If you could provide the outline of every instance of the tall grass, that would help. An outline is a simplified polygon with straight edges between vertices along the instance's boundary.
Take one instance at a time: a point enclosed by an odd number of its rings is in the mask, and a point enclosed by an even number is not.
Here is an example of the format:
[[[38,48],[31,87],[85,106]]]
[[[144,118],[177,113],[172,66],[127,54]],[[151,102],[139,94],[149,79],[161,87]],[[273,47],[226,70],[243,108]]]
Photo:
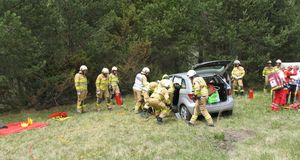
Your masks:
[[[182,120],[178,120],[172,115],[165,120],[163,125],[156,125],[154,116],[144,120],[132,112],[133,106],[133,101],[132,97],[126,97],[124,107],[122,108],[115,107],[113,111],[105,111],[98,113],[94,111],[94,104],[88,104],[90,111],[81,115],[75,113],[75,106],[62,106],[48,110],[36,112],[31,110],[23,111],[18,114],[10,114],[0,115],[0,119],[6,123],[20,121],[24,120],[28,117],[32,117],[34,121],[46,121],[51,124],[45,128],[32,130],[8,136],[0,137],[0,159],[158,159],[265,159],[300,159],[300,120],[299,113],[293,110],[282,110],[278,113],[270,112],[270,97],[261,93],[256,93],[254,101],[246,98],[236,98],[234,112],[232,116],[220,117],[219,120],[215,116],[216,128],[210,128],[205,126],[204,120],[200,120],[199,124],[193,127],[187,126]],[[71,118],[62,122],[47,120],[47,116],[56,111],[68,111]]]

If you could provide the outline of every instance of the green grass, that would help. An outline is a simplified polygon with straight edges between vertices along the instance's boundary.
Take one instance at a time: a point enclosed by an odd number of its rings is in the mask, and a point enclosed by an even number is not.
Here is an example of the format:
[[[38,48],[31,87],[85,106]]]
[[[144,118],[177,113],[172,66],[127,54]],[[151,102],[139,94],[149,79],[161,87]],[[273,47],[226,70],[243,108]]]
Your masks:
[[[193,127],[189,127],[182,120],[178,120],[173,116],[166,119],[164,125],[156,125],[154,117],[145,120],[132,112],[133,105],[133,101],[130,96],[125,99],[125,109],[116,108],[112,111],[104,111],[98,114],[94,110],[94,104],[87,105],[91,110],[87,113],[80,115],[75,112],[75,105],[56,107],[49,110],[41,111],[27,110],[17,114],[6,114],[0,115],[0,119],[6,123],[24,121],[27,117],[31,117],[35,121],[46,121],[51,124],[45,128],[32,130],[7,136],[0,137],[0,159],[131,159],[203,159],[300,159],[300,119],[299,112],[292,110],[282,110],[278,113],[270,112],[270,97],[261,93],[256,93],[254,101],[246,98],[236,98],[234,112],[232,116],[220,117],[218,121],[216,116],[214,120],[216,124],[216,128],[210,128],[205,126],[204,120],[200,120],[199,124]],[[47,116],[56,111],[68,111],[71,118],[62,122],[47,120]]]

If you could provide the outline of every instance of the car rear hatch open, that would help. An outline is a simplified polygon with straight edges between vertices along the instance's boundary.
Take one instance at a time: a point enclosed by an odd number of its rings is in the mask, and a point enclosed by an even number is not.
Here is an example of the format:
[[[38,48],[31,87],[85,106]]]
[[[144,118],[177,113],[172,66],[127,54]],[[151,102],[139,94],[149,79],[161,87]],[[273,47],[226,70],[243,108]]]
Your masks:
[[[231,65],[232,63],[232,61],[224,60],[217,60],[215,61],[211,61],[205,62],[198,64],[195,65],[191,68],[194,70],[198,72],[208,72],[218,74],[222,76],[224,75],[224,74]]]

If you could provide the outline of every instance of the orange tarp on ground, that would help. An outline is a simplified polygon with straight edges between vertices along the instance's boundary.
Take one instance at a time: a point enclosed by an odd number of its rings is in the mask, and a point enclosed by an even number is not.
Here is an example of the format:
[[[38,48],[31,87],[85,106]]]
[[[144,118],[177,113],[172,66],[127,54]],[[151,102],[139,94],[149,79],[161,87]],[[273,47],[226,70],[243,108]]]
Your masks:
[[[11,134],[21,132],[28,130],[30,130],[36,128],[42,128],[48,125],[47,123],[41,122],[33,122],[30,126],[22,128],[21,125],[22,122],[17,122],[15,123],[7,124],[5,125],[9,128],[0,129],[0,136],[10,135]]]

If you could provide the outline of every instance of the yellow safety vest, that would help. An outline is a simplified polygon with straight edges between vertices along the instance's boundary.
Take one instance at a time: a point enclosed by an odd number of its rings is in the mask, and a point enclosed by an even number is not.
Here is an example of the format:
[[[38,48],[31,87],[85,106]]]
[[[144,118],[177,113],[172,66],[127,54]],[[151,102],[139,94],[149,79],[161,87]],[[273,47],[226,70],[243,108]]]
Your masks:
[[[112,73],[109,75],[110,82],[113,87],[118,86],[119,80],[118,76]]]
[[[99,90],[107,90],[110,83],[109,77],[105,77],[103,74],[99,74],[96,80],[96,89]]]
[[[208,90],[207,85],[205,81],[202,77],[197,77],[195,78],[194,78],[193,82],[193,86],[194,96],[195,94],[198,98],[199,97],[203,96],[208,97]]]
[[[267,76],[270,75],[273,71],[273,67],[264,67],[263,71],[262,75],[263,73],[263,76]]]
[[[75,87],[77,91],[87,91],[87,84],[88,82],[86,76],[82,74],[78,73],[77,73],[74,78]]]
[[[243,67],[241,66],[237,67],[233,67],[235,68],[231,71],[233,72],[231,73],[233,78],[243,78],[245,74],[245,71]]]

